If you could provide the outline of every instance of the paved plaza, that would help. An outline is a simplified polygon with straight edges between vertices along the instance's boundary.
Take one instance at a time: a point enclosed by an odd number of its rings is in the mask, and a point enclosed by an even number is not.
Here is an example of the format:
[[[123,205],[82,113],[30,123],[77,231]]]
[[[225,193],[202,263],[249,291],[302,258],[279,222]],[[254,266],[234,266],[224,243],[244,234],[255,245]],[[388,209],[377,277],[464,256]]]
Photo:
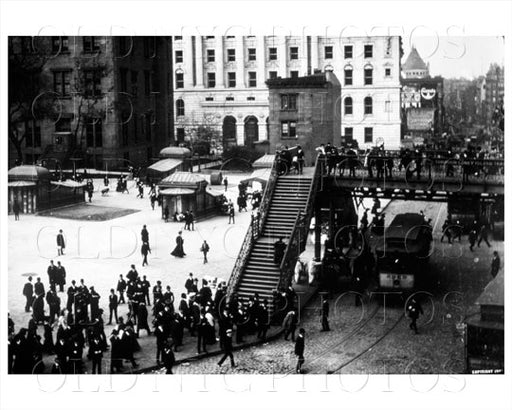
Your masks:
[[[96,192],[91,203],[82,206],[91,207],[100,206],[135,210],[139,212],[106,221],[86,221],[81,215],[79,220],[67,219],[45,216],[21,215],[20,220],[15,222],[13,217],[9,217],[9,311],[18,331],[22,327],[26,327],[31,314],[24,311],[25,299],[21,292],[29,274],[36,280],[39,275],[47,290],[48,278],[46,271],[50,261],[60,261],[66,270],[66,290],[73,279],[78,283],[82,277],[89,288],[92,284],[101,297],[100,306],[104,311],[103,320],[108,323],[108,296],[111,288],[115,289],[119,275],[128,273],[131,264],[135,264],[140,276],[145,275],[153,287],[161,279],[163,287],[170,285],[177,302],[185,291],[184,284],[190,272],[199,278],[228,280],[250,220],[250,206],[248,212],[236,213],[235,224],[228,225],[228,216],[217,216],[196,222],[194,231],[183,231],[185,256],[181,259],[169,255],[175,245],[175,237],[183,227],[183,223],[163,222],[160,208],[151,209],[149,197],[137,198],[136,188],[131,188],[129,194],[121,194],[112,189],[106,197]],[[142,267],[140,231],[146,223],[152,252],[149,256],[149,266]],[[229,183],[226,196],[235,202],[238,194],[238,182],[247,177],[247,173],[227,175]],[[142,333],[139,342],[142,348],[141,355],[150,345],[152,350],[150,366],[154,364],[155,339]],[[60,228],[64,231],[67,241],[65,256],[57,257],[56,236]],[[204,239],[210,244],[209,263],[203,265],[203,256],[199,249]],[[129,308],[125,303],[118,308],[118,314],[126,317]],[[67,297],[66,293],[59,293],[61,308],[65,307]],[[224,191],[224,187],[208,185],[210,190]],[[114,326],[105,326],[107,338]],[[94,182],[97,189],[103,184],[98,180]],[[42,336],[42,327],[38,330]],[[152,321],[151,308],[149,312]]]

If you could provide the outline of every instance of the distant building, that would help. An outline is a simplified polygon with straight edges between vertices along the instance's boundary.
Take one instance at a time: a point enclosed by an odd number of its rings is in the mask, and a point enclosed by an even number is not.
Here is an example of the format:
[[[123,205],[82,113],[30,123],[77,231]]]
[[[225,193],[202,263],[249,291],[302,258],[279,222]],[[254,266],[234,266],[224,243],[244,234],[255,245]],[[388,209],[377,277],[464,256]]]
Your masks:
[[[429,77],[429,65],[425,63],[418,53],[417,49],[413,46],[405,62],[402,67],[402,74],[405,79],[410,79],[414,78],[419,79]]]
[[[336,144],[339,137],[341,122],[339,111],[339,103],[341,96],[341,86],[334,72],[327,71],[303,77],[268,79],[270,113],[269,118],[269,135],[270,151],[274,152],[277,147],[301,145],[304,150],[307,164],[311,164],[315,157],[315,148],[324,143]]]
[[[400,144],[400,63],[402,52],[400,36],[337,37],[323,36],[175,36],[173,40],[173,52],[175,97],[175,134],[178,142],[195,139],[199,126],[207,126],[218,133],[218,144],[223,146],[269,144],[269,92],[264,82],[277,78],[290,78],[303,77],[314,74],[316,70],[333,72],[342,84],[341,100],[338,109],[341,116],[340,128],[334,140],[337,146],[344,141],[356,141],[363,147],[385,144],[388,149],[397,149]]]
[[[413,47],[402,68],[402,85],[401,100],[404,142],[408,140],[416,143],[431,142],[440,137],[444,124],[444,114],[443,99],[444,95],[443,84],[443,78],[439,76],[431,77],[429,73],[429,66],[421,58],[417,50]]]
[[[485,82],[484,86],[485,92],[485,98],[483,102],[483,109],[488,124],[492,123],[492,119],[495,109],[503,104],[504,100],[504,68],[495,63],[490,66],[485,78]]]
[[[78,167],[88,167],[100,169],[123,166],[144,164],[156,156],[161,149],[173,142],[172,85],[169,81],[172,68],[170,39],[163,37],[63,37],[9,37],[9,58],[13,64],[23,64],[23,56],[38,56],[43,63],[37,75],[41,95],[52,98],[58,108],[58,113],[52,112],[34,119],[28,110],[16,120],[16,131],[22,141],[21,147],[25,164],[42,163],[52,168],[58,164],[65,167],[70,167],[72,157]],[[11,141],[9,162],[12,166],[18,155]]]

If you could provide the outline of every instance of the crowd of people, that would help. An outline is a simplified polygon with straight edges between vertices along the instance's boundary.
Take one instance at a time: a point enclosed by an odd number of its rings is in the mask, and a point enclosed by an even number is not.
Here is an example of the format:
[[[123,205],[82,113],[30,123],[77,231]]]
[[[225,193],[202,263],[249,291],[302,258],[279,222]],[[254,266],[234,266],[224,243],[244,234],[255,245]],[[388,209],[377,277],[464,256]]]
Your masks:
[[[23,289],[23,294],[27,299],[26,311],[32,313],[27,326],[15,331],[15,325],[9,316],[9,372],[19,374],[51,372],[56,373],[84,373],[88,367],[92,373],[101,373],[106,367],[103,361],[106,352],[110,350],[108,370],[112,373],[125,372],[125,362],[130,362],[133,369],[139,367],[134,355],[141,349],[138,339],[143,336],[155,338],[155,362],[168,368],[174,361],[174,353],[182,349],[186,332],[190,336],[186,342],[197,346],[197,354],[207,353],[217,345],[224,351],[225,357],[218,362],[220,366],[228,356],[234,366],[232,334],[236,335],[234,343],[244,343],[246,335],[254,335],[264,341],[269,325],[269,301],[256,294],[245,303],[234,296],[228,303],[226,299],[226,282],[203,279],[199,288],[199,280],[191,272],[184,284],[185,291],[177,299],[170,285],[165,286],[159,279],[152,287],[145,275],[140,276],[133,264],[126,275],[122,274],[108,296],[108,323],[104,322],[104,311],[100,306],[101,297],[93,286],[87,286],[83,278],[77,284],[74,278],[64,294],[62,287],[65,283],[65,275],[59,269],[64,270],[59,261],[55,266],[52,261],[48,269],[50,287],[47,291],[39,276],[32,285],[33,278],[29,277]],[[126,315],[120,315],[117,308],[123,304],[128,305]],[[105,334],[105,325],[113,327],[109,336]],[[90,360],[91,366],[85,366],[85,360]],[[38,333],[43,326],[43,337]],[[53,355],[53,364],[47,359]],[[289,299],[284,298],[285,302],[295,303]]]
[[[224,354],[217,364],[221,367],[228,357],[232,367],[236,366],[233,354],[234,344],[244,343],[247,336],[254,335],[260,340],[266,340],[270,322],[270,305],[275,306],[273,319],[284,328],[284,339],[293,341],[298,360],[296,370],[300,374],[304,362],[305,330],[301,328],[296,336],[298,317],[297,296],[292,286],[276,291],[272,300],[262,298],[256,293],[247,301],[238,298],[236,294],[227,300],[227,284],[221,281],[196,278],[191,272],[184,284],[185,292],[177,292],[179,299],[175,295],[174,288],[158,280],[153,286],[145,275],[139,275],[134,264],[126,275],[121,275],[104,300],[108,310],[108,323],[104,322],[104,311],[100,305],[101,296],[92,285],[87,285],[82,277],[78,283],[73,279],[66,291],[67,272],[59,260],[55,266],[52,260],[47,268],[48,290],[41,278],[29,276],[21,292],[26,299],[25,312],[32,313],[27,325],[16,332],[14,321],[9,317],[8,373],[23,374],[50,372],[55,373],[101,373],[107,368],[110,373],[121,373],[127,370],[125,366],[128,361],[133,369],[138,367],[136,355],[142,349],[139,340],[143,337],[154,337],[155,364],[164,366],[169,375],[176,361],[174,353],[192,344],[197,354],[207,354],[218,346]],[[399,171],[403,168],[415,172],[419,180],[428,158],[424,152],[403,150],[397,158],[389,158],[383,149],[366,151],[364,165],[370,177],[391,178],[397,162]],[[327,143],[318,149],[326,158],[326,169],[329,174],[337,172],[342,176],[347,168],[349,176],[354,176],[360,161],[355,149],[338,149]],[[348,235],[350,246],[355,246],[356,238],[370,229],[376,235],[384,235],[385,218],[379,199],[375,196],[372,210],[373,218],[370,224],[366,208],[358,226]],[[303,148],[299,147],[296,151],[282,150],[279,154],[280,171],[302,173],[304,164]],[[489,226],[475,221],[469,232],[470,250],[484,242],[491,247],[488,240]],[[461,238],[463,230],[459,222],[448,217],[442,228],[441,242],[446,238],[451,242]],[[148,254],[151,250],[148,231],[144,224],[141,234],[142,266],[146,266]],[[237,202],[238,212],[247,211],[248,194],[246,185],[240,182]],[[174,220],[185,223],[183,230],[194,230],[194,213],[190,210],[181,216],[175,213]],[[274,245],[274,263],[281,264],[286,245],[281,237]],[[324,298],[321,311],[322,331],[329,331],[329,304]],[[185,257],[184,240],[180,230],[171,256]],[[419,305],[410,307],[411,329],[417,332],[416,319],[422,311]],[[499,254],[494,252],[490,273],[495,277],[500,268]],[[161,197],[152,185],[149,195],[152,207],[157,203],[161,206]],[[56,238],[60,256],[64,256],[65,238],[61,230]],[[252,192],[252,210],[259,208],[262,197],[260,191]],[[226,205],[230,223],[234,223],[235,205],[228,199]],[[206,264],[210,246],[204,241],[200,248]],[[117,190],[127,192],[125,177],[119,177]],[[127,305],[127,312],[123,315],[119,314],[119,305]],[[139,181],[139,197],[143,199],[144,187]],[[106,335],[104,326],[112,326],[110,336]],[[108,366],[103,361],[109,351]],[[431,220],[424,217],[425,223],[431,225]],[[54,357],[50,366],[48,357]]]

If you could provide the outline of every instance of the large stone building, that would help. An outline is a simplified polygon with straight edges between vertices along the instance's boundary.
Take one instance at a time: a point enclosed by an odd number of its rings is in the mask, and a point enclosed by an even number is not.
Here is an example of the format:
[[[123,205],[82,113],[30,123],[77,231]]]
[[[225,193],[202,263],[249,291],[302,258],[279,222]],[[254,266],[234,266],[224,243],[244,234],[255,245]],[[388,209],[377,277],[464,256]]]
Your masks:
[[[334,72],[341,82],[342,94],[338,111],[341,116],[341,125],[334,143],[339,144],[344,140],[356,140],[361,148],[384,143],[389,150],[400,146],[400,61],[402,53],[401,40],[398,36],[383,37],[253,36],[183,36],[173,38],[175,101],[175,134],[178,141],[196,138],[198,127],[208,127],[218,132],[220,141],[225,145],[248,145],[268,141],[269,93],[264,81],[269,79],[311,75],[317,70]]]
[[[306,164],[314,163],[315,153],[315,148],[321,143],[337,144],[336,138],[339,134],[340,126],[340,117],[338,111],[341,94],[341,88],[340,83],[334,73],[330,71],[325,71],[308,76],[292,78],[279,78],[266,80],[270,91],[269,99],[270,108],[269,127],[269,137],[270,151],[274,152],[278,147],[301,145],[304,150]]]
[[[172,113],[172,78],[171,40],[163,37],[10,37],[9,42],[10,67],[23,68],[30,56],[38,85],[36,105],[46,106],[36,118],[29,108],[33,101],[22,101],[26,106],[10,119],[10,128],[13,133],[10,139],[10,166],[18,158],[20,148],[25,163],[43,163],[52,168],[55,163],[68,168],[72,157],[78,167],[89,167],[99,169],[145,164],[173,140]],[[10,77],[9,102],[12,108],[17,102],[14,88],[22,86],[13,73],[12,82]],[[13,138],[21,142],[17,148]]]

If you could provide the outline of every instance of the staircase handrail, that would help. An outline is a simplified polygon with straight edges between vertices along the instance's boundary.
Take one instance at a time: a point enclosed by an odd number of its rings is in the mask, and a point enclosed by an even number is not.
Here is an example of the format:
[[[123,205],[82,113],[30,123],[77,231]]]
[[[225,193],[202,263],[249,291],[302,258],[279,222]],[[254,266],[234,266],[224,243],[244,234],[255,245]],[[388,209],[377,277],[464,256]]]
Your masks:
[[[279,288],[286,287],[290,284],[294,273],[295,263],[299,255],[305,248],[306,243],[309,231],[309,222],[313,215],[313,211],[316,192],[318,188],[323,189],[323,167],[324,157],[319,154],[316,159],[314,171],[305,208],[303,212],[299,209],[280,267],[281,276],[280,274]]]
[[[263,230],[267,217],[270,206],[271,200],[277,180],[278,176],[277,168],[278,158],[277,153],[276,155],[271,168],[269,179],[266,185],[262,199],[259,209],[259,213],[258,234],[262,234]]]
[[[251,222],[248,228],[240,249],[227,285],[227,291],[226,293],[228,303],[237,287],[241,274],[246,264],[251,253],[252,248],[254,243],[258,236],[258,220],[251,214]]]

